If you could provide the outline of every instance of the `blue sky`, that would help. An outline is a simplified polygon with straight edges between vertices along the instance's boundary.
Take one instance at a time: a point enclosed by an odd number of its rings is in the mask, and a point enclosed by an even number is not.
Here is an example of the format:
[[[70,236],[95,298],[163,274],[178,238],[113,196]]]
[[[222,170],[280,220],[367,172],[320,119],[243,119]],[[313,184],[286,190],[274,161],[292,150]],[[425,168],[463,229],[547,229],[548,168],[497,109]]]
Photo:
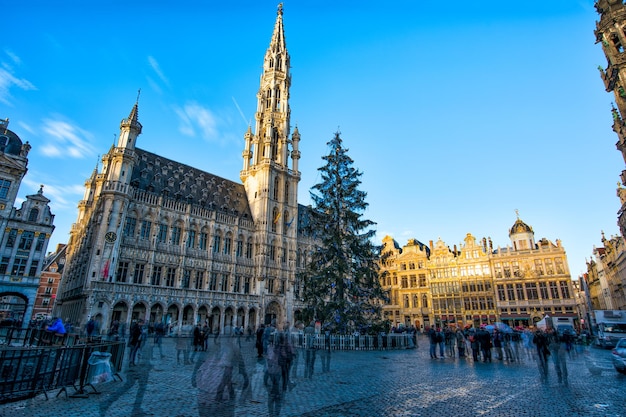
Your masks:
[[[292,68],[291,121],[302,133],[299,197],[302,204],[310,204],[309,189],[320,180],[318,173],[327,143],[338,129],[356,165],[363,173],[361,189],[368,193],[369,210],[363,216],[376,222],[377,240],[391,234],[402,246],[412,237],[426,243],[440,238],[450,246],[461,243],[468,232],[479,238],[491,237],[495,246],[505,246],[518,209],[521,218],[535,229],[535,237],[563,241],[573,278],[585,271],[594,246],[601,246],[601,230],[608,237],[618,233],[616,185],[624,163],[615,146],[618,137],[611,131],[611,94],[605,92],[597,67],[607,63],[593,33],[598,18],[592,0],[437,2],[399,0],[392,3],[285,0],[284,21]],[[244,134],[254,114],[264,53],[269,44],[279,2],[266,0],[200,1],[7,1],[2,2],[3,25],[0,40],[0,118],[10,117],[10,129],[32,145],[28,172],[19,196],[35,193],[42,183],[55,215],[56,227],[49,250],[68,239],[84,189],[84,183],[119,132],[119,122],[128,115],[140,89],[139,118],[144,127],[137,146],[238,182]]]

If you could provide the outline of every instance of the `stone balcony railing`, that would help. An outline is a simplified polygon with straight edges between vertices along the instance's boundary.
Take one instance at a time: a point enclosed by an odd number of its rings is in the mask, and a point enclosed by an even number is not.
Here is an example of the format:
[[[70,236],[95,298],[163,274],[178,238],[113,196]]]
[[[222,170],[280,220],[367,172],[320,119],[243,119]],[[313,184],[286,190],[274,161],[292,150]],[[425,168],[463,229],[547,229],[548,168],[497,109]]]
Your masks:
[[[260,306],[261,297],[256,294],[248,294],[213,291],[145,285],[122,283],[113,283],[102,281],[93,281],[91,284],[91,289],[99,293],[113,294],[113,298],[117,300],[122,298],[131,299],[134,301],[144,300],[151,304],[158,303],[158,302],[167,304],[176,303],[181,304],[210,305],[237,305]]]

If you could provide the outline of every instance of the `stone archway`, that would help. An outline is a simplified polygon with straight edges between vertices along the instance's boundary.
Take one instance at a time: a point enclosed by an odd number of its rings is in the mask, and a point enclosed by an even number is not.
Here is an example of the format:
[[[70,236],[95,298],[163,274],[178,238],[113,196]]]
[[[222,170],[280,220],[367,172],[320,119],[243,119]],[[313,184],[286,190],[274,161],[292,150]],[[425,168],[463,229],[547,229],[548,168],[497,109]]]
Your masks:
[[[196,324],[196,320],[194,308],[192,305],[186,305],[183,310],[182,320],[183,322],[183,331],[190,332],[193,330],[193,326]]]
[[[118,301],[113,307],[111,311],[110,320],[108,327],[110,329],[115,326],[112,325],[117,321],[117,324],[120,334],[124,334],[126,328],[125,324],[127,321],[129,310],[128,305],[123,301]]]
[[[180,311],[179,306],[175,304],[171,304],[167,309],[165,316],[165,323],[167,327],[169,333],[176,331],[181,328],[181,323],[179,323],[179,317]]]
[[[23,294],[15,292],[4,292],[0,294],[0,300],[2,300],[3,309],[0,312],[0,320],[14,320],[14,326],[21,326],[29,323],[24,324],[25,317],[28,304],[28,298]]]
[[[200,307],[199,306],[197,314],[198,322],[204,325],[205,323],[208,324],[208,317],[209,315],[208,308],[204,305]]]
[[[230,335],[233,333],[234,319],[234,311],[232,307],[227,307],[224,313],[224,322],[223,331],[224,335]]]
[[[158,303],[153,305],[150,309],[150,313],[149,322],[150,325],[155,325],[156,323],[163,322],[164,316],[164,309],[162,305]]]
[[[220,316],[221,312],[220,308],[216,306],[211,311],[211,313],[208,318],[208,325],[211,330],[212,333],[215,333],[216,330],[220,331],[220,323],[221,325]]]
[[[139,302],[133,306],[131,316],[131,320],[145,320],[146,318],[146,314],[147,310],[146,306],[143,302]]]
[[[245,321],[245,310],[243,307],[239,307],[237,310],[236,318],[235,322],[235,326],[239,327],[243,329],[244,325],[246,324]]]
[[[282,320],[282,309],[279,303],[275,301],[271,301],[268,305],[265,310],[265,315],[264,322],[266,325],[270,324],[272,320],[276,320],[277,324],[280,324]]]
[[[256,331],[257,325],[257,311],[255,308],[251,308],[248,312],[248,325],[252,331]]]

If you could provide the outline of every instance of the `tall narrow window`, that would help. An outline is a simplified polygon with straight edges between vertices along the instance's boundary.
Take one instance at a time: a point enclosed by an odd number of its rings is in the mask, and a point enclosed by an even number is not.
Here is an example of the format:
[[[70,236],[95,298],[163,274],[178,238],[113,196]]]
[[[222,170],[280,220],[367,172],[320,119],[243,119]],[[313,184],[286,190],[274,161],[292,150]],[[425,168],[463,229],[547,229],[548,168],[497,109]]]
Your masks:
[[[8,192],[10,188],[11,184],[11,182],[3,179],[0,179],[0,199],[6,199],[8,195]]]
[[[241,257],[243,254],[243,241],[241,236],[240,236],[236,243],[236,257]]]
[[[560,297],[557,285],[557,283],[553,281],[552,280],[549,284],[551,295],[553,299],[559,299]]]
[[[161,280],[162,270],[162,266],[154,266],[153,271],[151,279],[151,285],[158,286],[160,286]]]
[[[174,245],[180,245],[181,235],[181,228],[178,226],[174,226],[172,227],[171,240],[171,244]]]
[[[518,300],[525,300],[525,298],[523,286],[521,283],[517,283],[516,286],[516,291]]]
[[[26,268],[26,266],[28,259],[26,258],[17,258],[17,256],[14,260],[11,275],[16,276],[23,276]]]
[[[159,231],[157,237],[157,241],[160,243],[165,243],[167,239],[168,229],[168,225],[166,224],[160,224],[159,227]]]
[[[147,220],[142,220],[140,230],[140,239],[143,240],[148,240],[150,237],[152,222]]]
[[[274,200],[278,200],[279,190],[279,178],[277,177],[274,178],[273,194],[273,198]]]
[[[43,250],[46,237],[46,234],[40,232],[37,238],[35,249],[35,251],[41,252]]]
[[[506,284],[508,300],[510,301],[514,301],[515,299],[515,294],[513,284]]]
[[[143,284],[143,280],[145,268],[145,264],[135,264],[135,266],[133,276],[133,283],[136,284]]]
[[[123,236],[133,238],[134,236],[136,225],[136,218],[132,217],[127,217],[123,231]]]
[[[223,253],[226,255],[231,255],[231,254],[232,248],[231,250],[232,244],[232,238],[230,234],[227,234],[224,240],[224,248]]]
[[[0,274],[5,274],[7,271],[10,260],[10,257],[2,257],[0,261]]]
[[[175,283],[176,269],[177,268],[169,267],[168,266],[167,271],[165,286],[170,287],[174,287]]]
[[[272,221],[271,228],[272,232],[277,232],[278,225],[280,218],[280,212],[277,207],[274,207],[272,214]]]
[[[218,277],[216,272],[211,272],[209,283],[209,290],[212,291],[216,291],[217,289],[217,283]]]
[[[545,282],[540,282],[539,285],[539,290],[541,298],[541,299],[546,300],[550,299],[549,298],[548,290],[547,285]]]
[[[194,286],[195,289],[203,289],[204,277],[204,271],[197,270],[195,275]]]
[[[187,240],[186,244],[187,248],[195,248],[196,236],[196,231],[193,230],[189,230],[188,233]]]
[[[34,239],[34,232],[30,231],[24,231],[21,236],[20,242],[18,248],[22,250],[30,250]]]
[[[219,253],[221,246],[221,237],[220,235],[216,233],[213,240],[213,253]]]
[[[34,277],[37,275],[38,263],[37,259],[36,261],[35,259],[33,262],[32,260],[29,270],[29,276]]]
[[[200,235],[199,242],[199,249],[202,250],[206,250],[207,246],[208,236],[208,234],[204,232],[203,231]]]
[[[506,299],[504,285],[500,284],[498,284],[497,287],[498,299],[501,301],[506,301]]]
[[[220,282],[220,286],[219,290],[223,292],[225,292],[229,291],[229,275],[227,274],[222,274],[221,280]]]
[[[115,279],[116,282],[120,282],[125,283],[127,280],[128,271],[129,263],[127,262],[120,262],[118,266],[118,268]]]
[[[284,200],[286,204],[289,204],[289,184],[288,179],[286,182],[285,180],[284,191]],[[287,219],[284,220],[287,221]]]
[[[189,288],[190,286],[191,275],[191,271],[186,269],[183,271],[183,275],[181,284],[181,288]]]

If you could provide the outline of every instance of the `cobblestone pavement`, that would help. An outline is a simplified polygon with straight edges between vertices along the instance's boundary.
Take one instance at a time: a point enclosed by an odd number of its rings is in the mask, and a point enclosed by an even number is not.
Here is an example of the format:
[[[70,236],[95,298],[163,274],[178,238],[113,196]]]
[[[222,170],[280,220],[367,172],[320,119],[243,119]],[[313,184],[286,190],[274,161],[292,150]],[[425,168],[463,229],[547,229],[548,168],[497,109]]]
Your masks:
[[[299,365],[295,387],[285,395],[281,416],[522,416],[626,416],[626,376],[617,373],[610,363],[610,351],[591,348],[568,357],[569,385],[558,384],[552,363],[547,382],[541,381],[534,357],[524,357],[522,361],[510,363],[493,359],[493,363],[475,363],[470,359],[450,358],[430,360],[426,338],[420,336],[418,349],[393,351],[365,351],[333,352],[330,373],[321,374],[321,360],[317,360],[313,379],[303,379],[303,360]],[[0,406],[0,417],[36,416],[119,416],[128,417],[143,416],[198,417],[196,389],[191,386],[192,365],[177,364],[174,339],[164,339],[163,349],[164,359],[151,350],[151,344],[145,346],[140,364],[129,369],[125,364],[122,374],[123,381],[95,385],[100,394],[91,394],[84,398],[66,398],[65,393],[51,392],[47,401],[42,394],[36,398]],[[253,393],[249,400],[237,403],[236,416],[267,416],[267,393],[262,382],[262,365],[257,362],[253,342],[242,342]],[[211,340],[208,352],[216,348]],[[155,359],[147,360],[151,352]]]

